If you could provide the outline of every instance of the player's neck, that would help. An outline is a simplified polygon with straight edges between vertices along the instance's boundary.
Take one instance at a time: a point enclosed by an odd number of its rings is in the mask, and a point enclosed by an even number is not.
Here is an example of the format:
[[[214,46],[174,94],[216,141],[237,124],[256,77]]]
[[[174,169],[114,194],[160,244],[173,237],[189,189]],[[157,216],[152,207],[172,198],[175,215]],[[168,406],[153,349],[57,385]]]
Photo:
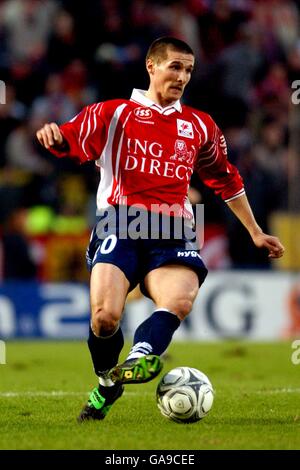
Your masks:
[[[165,100],[161,95],[150,88],[145,92],[145,97],[149,98],[151,100],[155,103],[162,107],[162,108],[166,107],[171,106],[177,101],[175,100],[173,101]]]

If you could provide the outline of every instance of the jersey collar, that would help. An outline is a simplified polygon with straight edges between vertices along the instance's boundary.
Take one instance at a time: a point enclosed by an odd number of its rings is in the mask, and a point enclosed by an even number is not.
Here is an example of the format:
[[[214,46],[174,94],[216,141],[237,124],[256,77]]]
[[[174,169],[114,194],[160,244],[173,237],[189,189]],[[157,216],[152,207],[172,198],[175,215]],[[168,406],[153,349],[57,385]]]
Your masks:
[[[169,106],[163,107],[156,103],[152,101],[152,100],[145,96],[146,91],[138,89],[133,89],[133,91],[130,99],[135,102],[142,105],[142,106],[149,107],[156,110],[161,114],[168,115],[176,111],[180,112],[181,114],[182,110],[182,107],[180,102],[178,99],[176,102]]]

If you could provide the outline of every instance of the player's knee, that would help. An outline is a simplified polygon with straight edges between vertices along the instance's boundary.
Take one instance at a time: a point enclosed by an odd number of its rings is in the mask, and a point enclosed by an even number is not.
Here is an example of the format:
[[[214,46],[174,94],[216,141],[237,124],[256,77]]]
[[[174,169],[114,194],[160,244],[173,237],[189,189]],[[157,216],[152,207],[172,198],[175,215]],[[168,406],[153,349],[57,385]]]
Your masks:
[[[190,312],[192,308],[193,304],[193,303],[191,300],[187,299],[180,299],[176,301],[176,302],[173,309],[172,308],[173,313],[175,313],[180,320],[183,320]]]
[[[104,336],[112,334],[116,329],[119,323],[120,317],[119,313],[111,309],[98,308],[93,312],[92,319],[92,326],[93,330],[97,336]]]

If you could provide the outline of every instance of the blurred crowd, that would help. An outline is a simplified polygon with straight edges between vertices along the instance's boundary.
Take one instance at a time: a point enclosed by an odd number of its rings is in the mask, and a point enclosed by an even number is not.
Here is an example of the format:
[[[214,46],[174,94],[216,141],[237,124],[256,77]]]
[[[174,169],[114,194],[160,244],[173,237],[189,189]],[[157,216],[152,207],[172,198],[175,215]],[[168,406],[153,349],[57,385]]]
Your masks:
[[[148,83],[144,60],[148,45],[159,36],[170,35],[180,38],[190,44],[195,52],[197,68],[184,97],[184,102],[211,114],[226,135],[230,160],[237,165],[244,179],[249,198],[261,227],[268,232],[270,217],[275,211],[288,211],[288,156],[291,83],[300,77],[299,3],[294,0],[89,0],[83,3],[69,0],[0,0],[0,78],[6,87],[6,104],[0,104],[0,233],[3,258],[1,275],[5,279],[37,276],[36,266],[41,256],[38,246],[27,242],[50,234],[79,236],[88,232],[95,220],[95,196],[99,175],[93,163],[80,166],[66,159],[56,159],[42,149],[35,140],[35,131],[46,122],[62,123],[70,119],[86,104],[113,98],[128,98],[133,87],[146,88]],[[267,256],[252,247],[247,234],[222,203],[193,176],[193,201],[205,203],[206,222],[219,241],[208,257],[209,267],[269,268]],[[11,273],[16,265],[21,273]],[[26,257],[23,242],[29,247]],[[22,252],[24,267],[19,261]]]

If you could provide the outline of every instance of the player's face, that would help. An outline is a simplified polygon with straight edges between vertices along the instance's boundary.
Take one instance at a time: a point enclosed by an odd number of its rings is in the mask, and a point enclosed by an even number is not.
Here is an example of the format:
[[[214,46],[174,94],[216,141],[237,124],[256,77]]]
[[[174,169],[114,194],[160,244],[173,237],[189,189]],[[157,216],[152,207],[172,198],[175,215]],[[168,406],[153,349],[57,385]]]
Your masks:
[[[169,50],[167,52],[167,58],[157,63],[149,59],[147,67],[150,77],[150,89],[155,96],[159,103],[163,106],[170,104],[181,98],[185,88],[191,77],[194,65],[194,56],[190,54]]]

